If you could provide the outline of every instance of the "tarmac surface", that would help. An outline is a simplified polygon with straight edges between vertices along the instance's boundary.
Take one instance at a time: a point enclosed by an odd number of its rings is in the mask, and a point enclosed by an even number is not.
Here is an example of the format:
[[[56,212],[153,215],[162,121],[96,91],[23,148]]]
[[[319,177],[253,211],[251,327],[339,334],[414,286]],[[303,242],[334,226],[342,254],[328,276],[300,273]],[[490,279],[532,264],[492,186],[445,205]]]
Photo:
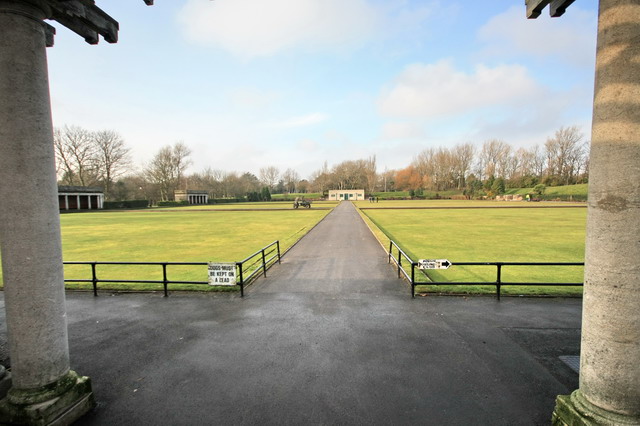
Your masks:
[[[578,375],[558,357],[579,354],[581,299],[503,297],[500,303],[492,297],[410,297],[410,289],[387,263],[386,254],[350,203],[342,203],[333,211],[262,278],[245,290],[245,297],[223,294],[172,292],[167,299],[160,294],[105,294],[95,298],[89,293],[67,293],[71,366],[79,373],[91,377],[98,407],[78,422],[83,425],[158,425],[239,424],[282,425],[315,424],[374,425],[423,424],[472,425],[549,425],[556,395],[569,393],[578,387]],[[4,322],[0,326],[0,342],[7,338]],[[4,298],[0,295],[0,310],[4,311]]]

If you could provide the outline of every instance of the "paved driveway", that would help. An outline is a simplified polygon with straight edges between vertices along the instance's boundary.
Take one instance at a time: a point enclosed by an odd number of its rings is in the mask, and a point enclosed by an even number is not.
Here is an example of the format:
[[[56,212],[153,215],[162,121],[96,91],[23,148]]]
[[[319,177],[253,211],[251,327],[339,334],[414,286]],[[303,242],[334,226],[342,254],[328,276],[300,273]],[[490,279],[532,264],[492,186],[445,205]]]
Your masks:
[[[98,425],[297,424],[368,424],[526,425],[549,424],[556,394],[566,394],[578,387],[577,375],[559,360],[558,355],[578,355],[581,299],[504,298],[500,303],[489,297],[427,297],[411,299],[408,285],[397,279],[383,251],[350,203],[342,203],[275,266],[265,279],[259,279],[242,298],[223,294],[172,293],[167,299],[158,294],[102,295],[96,298],[86,293],[69,293],[67,297],[72,368],[91,377],[99,406],[79,424]]]

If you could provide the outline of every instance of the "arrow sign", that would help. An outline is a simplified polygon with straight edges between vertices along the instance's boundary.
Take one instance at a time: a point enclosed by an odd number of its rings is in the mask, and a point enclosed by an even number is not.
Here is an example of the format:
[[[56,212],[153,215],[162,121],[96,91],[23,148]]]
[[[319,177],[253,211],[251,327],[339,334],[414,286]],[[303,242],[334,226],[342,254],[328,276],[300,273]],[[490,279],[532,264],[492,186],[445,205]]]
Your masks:
[[[420,259],[418,262],[418,269],[447,269],[453,264],[449,260],[445,259]]]

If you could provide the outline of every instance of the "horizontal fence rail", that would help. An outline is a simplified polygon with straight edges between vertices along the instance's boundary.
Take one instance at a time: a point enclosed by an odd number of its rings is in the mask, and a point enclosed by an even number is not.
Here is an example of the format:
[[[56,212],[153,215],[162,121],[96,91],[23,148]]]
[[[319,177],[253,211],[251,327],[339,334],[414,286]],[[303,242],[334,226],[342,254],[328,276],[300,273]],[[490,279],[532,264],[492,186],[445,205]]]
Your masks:
[[[91,279],[65,279],[64,282],[85,283],[92,283],[93,287],[94,296],[98,296],[98,283],[126,283],[149,284],[163,284],[164,296],[168,297],[168,285],[172,284],[185,285],[189,284],[194,285],[210,285],[209,281],[190,281],[170,280],[168,277],[168,266],[208,266],[209,262],[132,262],[90,261],[64,261],[63,265],[87,265],[91,267]],[[249,284],[261,271],[266,278],[266,272],[269,267],[276,262],[280,263],[281,257],[279,241],[274,241],[243,260],[235,263],[238,280],[235,282],[240,288],[241,296],[244,296],[244,286]],[[98,278],[98,265],[148,266],[160,266],[162,269],[163,280],[146,280],[110,279]],[[247,277],[243,276],[248,272]]]
[[[496,297],[500,301],[501,293],[501,287],[506,285],[511,286],[583,286],[582,282],[578,283],[556,282],[506,282],[502,280],[502,268],[505,266],[531,266],[535,267],[544,266],[584,266],[584,262],[451,262],[451,266],[496,266],[496,281],[473,281],[467,282],[451,281],[432,281],[425,270],[418,269],[431,281],[426,282],[417,282],[415,278],[415,271],[418,266],[418,262],[411,259],[394,241],[390,241],[389,251],[388,256],[390,264],[393,259],[398,269],[398,277],[400,278],[402,274],[411,283],[411,291],[412,297],[415,297],[415,287],[418,285],[450,285],[454,286],[459,285],[494,285],[496,288]],[[410,267],[410,275],[403,266],[402,259],[405,259],[405,266]],[[397,257],[393,252],[394,247],[397,252]]]

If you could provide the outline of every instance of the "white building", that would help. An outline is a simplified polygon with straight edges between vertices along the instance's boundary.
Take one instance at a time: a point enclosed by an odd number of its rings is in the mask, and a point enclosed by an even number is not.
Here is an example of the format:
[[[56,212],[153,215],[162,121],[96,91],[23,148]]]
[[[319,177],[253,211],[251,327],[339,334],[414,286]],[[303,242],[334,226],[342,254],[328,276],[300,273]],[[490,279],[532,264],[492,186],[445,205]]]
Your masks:
[[[345,200],[352,201],[365,200],[365,194],[364,189],[357,189],[355,190],[329,190],[328,200],[333,201],[340,201]]]

